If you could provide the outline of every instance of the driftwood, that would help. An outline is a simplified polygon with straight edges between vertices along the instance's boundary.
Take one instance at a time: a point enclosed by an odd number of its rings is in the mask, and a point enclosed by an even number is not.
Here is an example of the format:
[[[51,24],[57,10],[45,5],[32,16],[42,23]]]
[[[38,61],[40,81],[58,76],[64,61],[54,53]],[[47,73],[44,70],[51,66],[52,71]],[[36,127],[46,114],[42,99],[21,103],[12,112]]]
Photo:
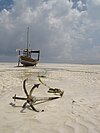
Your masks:
[[[39,87],[41,85],[39,84],[34,84],[34,85],[31,89],[29,93],[29,95],[26,88],[26,84],[25,84],[28,79],[25,79],[23,83],[23,87],[26,97],[27,98],[23,97],[16,96],[16,93],[14,97],[11,97],[15,100],[13,101],[20,100],[25,100],[25,102],[22,107],[23,109],[20,111],[23,112],[23,111],[27,106],[25,105],[29,104],[29,105],[32,109],[33,110],[36,112],[40,112],[34,107],[34,105],[42,103],[48,101],[60,98],[62,96],[54,97],[38,97],[32,96],[32,93],[34,89]],[[14,105],[12,104],[11,104],[12,106]]]

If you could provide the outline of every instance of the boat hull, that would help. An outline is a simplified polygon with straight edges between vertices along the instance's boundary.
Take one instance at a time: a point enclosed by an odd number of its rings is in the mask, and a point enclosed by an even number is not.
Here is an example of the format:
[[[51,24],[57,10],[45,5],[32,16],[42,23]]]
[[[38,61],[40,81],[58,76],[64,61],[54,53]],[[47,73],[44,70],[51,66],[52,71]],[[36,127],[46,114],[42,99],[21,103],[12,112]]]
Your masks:
[[[20,56],[20,63],[24,65],[22,66],[36,66],[36,65],[38,62],[38,60],[30,58],[31,57]]]

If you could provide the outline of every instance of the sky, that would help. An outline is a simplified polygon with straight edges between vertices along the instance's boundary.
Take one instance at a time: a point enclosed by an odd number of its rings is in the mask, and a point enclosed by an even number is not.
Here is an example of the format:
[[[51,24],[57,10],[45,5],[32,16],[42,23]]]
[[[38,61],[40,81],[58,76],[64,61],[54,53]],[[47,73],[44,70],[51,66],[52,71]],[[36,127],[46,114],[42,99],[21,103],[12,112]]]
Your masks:
[[[41,54],[40,55],[40,62],[61,63],[70,63],[93,64],[100,64],[100,8],[100,0],[19,0],[0,0],[0,62],[6,61],[7,62],[13,61],[16,62],[18,57],[17,58],[17,54],[16,49],[22,48],[20,49],[26,48],[26,35],[27,27],[31,28],[30,29],[30,39],[29,37],[30,48],[36,50],[40,50]]]

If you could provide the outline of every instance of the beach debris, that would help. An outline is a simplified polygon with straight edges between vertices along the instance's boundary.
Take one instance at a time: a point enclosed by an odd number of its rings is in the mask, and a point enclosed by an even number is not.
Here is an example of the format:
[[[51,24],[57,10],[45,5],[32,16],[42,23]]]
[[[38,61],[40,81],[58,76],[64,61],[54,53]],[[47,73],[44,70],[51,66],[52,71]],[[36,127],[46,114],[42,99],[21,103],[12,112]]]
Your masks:
[[[59,94],[60,94],[61,98],[63,95],[64,91],[59,90],[61,89],[55,88],[49,88],[48,92],[50,93]]]
[[[52,88],[42,81],[41,78],[45,78],[41,76],[38,76],[39,81],[45,86],[49,89],[48,92],[49,93],[53,93],[57,95],[57,94],[61,96],[62,97],[64,93],[65,92],[60,89],[56,88]]]
[[[32,110],[34,110],[35,112],[39,112],[34,106],[34,105],[46,102],[52,100],[57,99],[61,97],[62,97],[62,95],[58,96],[54,97],[56,96],[52,97],[38,97],[32,96],[32,93],[35,88],[39,88],[40,84],[41,83],[37,84],[34,84],[34,85],[31,89],[29,93],[27,92],[26,85],[26,81],[29,79],[25,79],[23,82],[23,87],[26,97],[15,96],[17,95],[15,94],[12,98],[15,100],[13,101],[20,100],[25,100],[25,103],[23,104],[21,112],[22,112],[28,107],[26,106],[28,103]],[[15,104],[9,104],[12,105],[14,108],[15,106]],[[52,89],[48,90],[51,91],[51,90]],[[58,90],[59,89],[55,90],[58,91]],[[42,112],[44,111],[43,109]],[[52,91],[54,91],[53,89]]]

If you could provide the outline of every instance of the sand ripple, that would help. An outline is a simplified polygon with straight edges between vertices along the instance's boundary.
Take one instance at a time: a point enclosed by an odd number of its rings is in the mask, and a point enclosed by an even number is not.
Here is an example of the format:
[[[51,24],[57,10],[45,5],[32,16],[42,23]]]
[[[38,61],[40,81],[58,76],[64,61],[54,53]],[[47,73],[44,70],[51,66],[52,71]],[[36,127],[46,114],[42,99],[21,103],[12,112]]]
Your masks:
[[[35,68],[32,67],[28,68],[19,68],[15,67],[15,64],[11,64],[7,63],[9,64],[0,64],[0,121],[0,133],[56,133],[100,133],[100,66],[98,65],[83,65],[51,64],[40,64]],[[34,83],[38,83],[39,82],[37,76],[39,75],[45,75],[45,76],[42,80],[49,86],[56,88],[60,88],[60,89],[64,90],[64,94],[62,98],[54,101],[46,102],[42,104],[35,105],[35,107],[41,112],[37,113],[28,109],[26,109],[24,113],[20,113],[21,107],[22,104],[23,106],[23,101],[20,101],[16,102],[16,108],[12,107],[9,103],[13,102],[12,97],[15,93],[21,96],[25,96],[25,95],[22,89],[22,83],[25,78],[29,79],[27,83],[27,89],[30,89]],[[49,96],[48,92],[48,88],[42,85],[39,89],[34,91],[33,95],[38,96]],[[45,110],[42,113],[41,110]],[[52,95],[51,93],[50,96]]]

